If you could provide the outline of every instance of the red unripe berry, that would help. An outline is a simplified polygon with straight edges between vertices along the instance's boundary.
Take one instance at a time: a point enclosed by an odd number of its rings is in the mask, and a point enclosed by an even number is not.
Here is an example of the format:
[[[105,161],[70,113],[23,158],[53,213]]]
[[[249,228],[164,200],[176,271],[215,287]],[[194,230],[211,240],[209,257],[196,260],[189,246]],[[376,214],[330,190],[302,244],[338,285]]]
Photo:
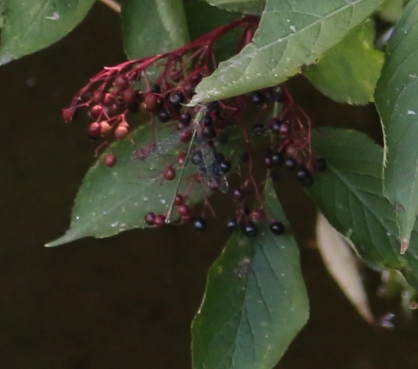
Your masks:
[[[191,211],[190,207],[184,204],[178,207],[178,212],[182,217],[189,216],[191,215]]]
[[[118,126],[115,131],[115,135],[116,139],[121,140],[125,138],[126,138],[129,133],[129,131],[126,127],[122,126]]]
[[[92,118],[94,119],[98,119],[101,115],[103,113],[103,109],[101,105],[96,105],[92,106],[89,113]]]
[[[105,165],[109,167],[113,167],[116,164],[117,160],[116,156],[113,154],[107,154],[104,158]]]
[[[184,204],[184,197],[182,195],[178,194],[177,194],[175,198],[174,203],[177,206],[179,206]]]
[[[104,101],[105,93],[101,90],[97,90],[93,92],[93,100],[97,103],[102,103]]]
[[[155,216],[153,224],[158,228],[160,228],[164,226],[165,224],[166,216],[162,214],[160,214]]]
[[[150,212],[146,214],[144,218],[146,224],[151,226],[155,224],[154,222],[155,222],[156,215],[152,212]]]
[[[181,142],[186,143],[190,141],[192,137],[192,133],[191,130],[187,130],[179,133],[179,137]]]
[[[261,220],[265,218],[265,212],[264,210],[260,208],[256,208],[251,212],[250,217],[252,220],[257,221]]]
[[[124,127],[128,129],[128,131],[130,127],[129,123],[123,120],[124,121],[122,121],[117,125],[120,127]]]
[[[135,102],[137,97],[137,92],[133,89],[130,88],[123,91],[123,97],[124,101],[128,104]]]
[[[103,103],[104,105],[108,106],[113,105],[116,99],[115,95],[112,93],[106,93],[104,96]]]
[[[112,128],[110,124],[106,121],[102,121],[99,123],[101,130],[101,134],[102,136],[109,132]]]
[[[170,181],[174,179],[176,175],[176,173],[175,169],[171,166],[170,166],[166,168],[164,172],[164,177],[165,179]]]
[[[95,122],[94,122],[90,124],[88,131],[88,135],[92,138],[96,138],[100,136],[101,134],[101,128],[99,123]]]
[[[288,157],[293,158],[297,157],[299,150],[297,146],[292,144],[289,144],[285,149],[285,155]]]
[[[160,109],[162,102],[162,101],[161,97],[154,93],[146,93],[144,97],[143,103],[141,105],[141,109],[145,112],[155,113],[156,112]]]
[[[68,108],[66,109],[62,109],[62,116],[65,122],[69,122],[74,120],[75,118],[76,109],[74,108]]]
[[[185,162],[187,154],[186,152],[182,152],[182,154],[181,152],[177,158],[177,162],[181,165],[183,165]]]
[[[122,76],[118,76],[115,80],[114,83],[115,91],[116,89],[119,93],[120,92],[129,88],[129,82],[126,77]]]

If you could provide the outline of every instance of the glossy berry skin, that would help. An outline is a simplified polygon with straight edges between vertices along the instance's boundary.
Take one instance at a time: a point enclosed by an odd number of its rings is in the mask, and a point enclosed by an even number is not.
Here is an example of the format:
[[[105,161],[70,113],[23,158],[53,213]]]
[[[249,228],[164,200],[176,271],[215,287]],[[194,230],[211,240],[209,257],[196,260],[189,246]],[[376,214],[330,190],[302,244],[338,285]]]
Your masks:
[[[172,104],[179,105],[184,102],[184,95],[180,93],[172,93],[174,94],[170,95],[170,101]]]
[[[272,153],[271,157],[273,165],[280,165],[284,160],[284,155],[280,152],[276,152]]]
[[[303,186],[309,187],[313,185],[314,180],[312,175],[307,168],[301,168],[297,170],[296,175],[296,176]]]
[[[191,120],[191,116],[190,114],[186,112],[187,113],[182,113],[180,117],[180,120],[179,120],[183,125],[188,126],[190,124]]]
[[[183,217],[190,216],[191,212],[190,206],[183,204],[178,207],[178,213]]]
[[[96,105],[92,106],[89,113],[90,117],[94,119],[98,119],[101,115],[103,113],[103,109],[101,105]]]
[[[275,221],[270,224],[270,228],[269,226],[271,232],[276,235],[281,235],[284,233],[285,229],[285,228],[282,222]]]
[[[280,129],[282,124],[282,121],[278,120],[274,120],[273,124],[271,126],[271,131],[272,129],[273,133],[278,134],[280,133]]]
[[[254,124],[252,128],[253,132],[256,136],[259,136],[263,134],[265,130],[264,125],[260,124]]]
[[[159,228],[163,227],[166,223],[166,219],[165,215],[161,214],[157,215],[156,215],[154,219],[154,223],[152,224],[158,228]]]
[[[220,161],[219,166],[220,168],[223,173],[228,173],[230,171],[231,167],[231,162],[226,160],[221,162]]]
[[[94,123],[91,123],[88,129],[88,136],[91,138],[96,138],[100,137],[101,133],[101,127],[99,123],[95,122],[92,122]]]
[[[246,236],[250,237],[254,237],[258,234],[258,230],[256,225],[251,221],[249,221],[244,227],[244,232]]]
[[[196,217],[193,222],[193,226],[196,230],[201,231],[202,231],[206,230],[207,226],[206,220],[205,219],[201,217]]]
[[[175,198],[174,203],[177,206],[179,206],[184,204],[184,197],[182,195],[178,194],[177,194]]]
[[[263,93],[261,92],[253,92],[251,99],[254,104],[259,105],[265,102],[265,97]]]
[[[166,110],[161,110],[163,111],[159,112],[158,117],[159,121],[163,123],[169,122],[171,118],[170,113]]]
[[[238,227],[238,221],[235,219],[231,219],[227,221],[226,226],[227,230],[231,232],[235,231]]]
[[[170,166],[166,168],[164,172],[164,179],[170,181],[174,179],[176,175],[176,173],[175,169],[171,166]]]
[[[242,201],[243,200],[245,196],[245,192],[242,189],[238,188],[233,191],[233,195],[234,199],[238,201]]]
[[[154,223],[156,216],[153,212],[150,212],[146,214],[144,218],[146,224],[151,226],[155,224]]]
[[[121,140],[127,137],[129,133],[129,129],[124,126],[120,126],[120,124],[115,130],[115,138],[119,140]]]
[[[297,166],[298,164],[296,159],[291,158],[287,158],[284,162],[284,166],[288,169],[290,170],[294,170]]]
[[[111,168],[112,167],[116,164],[117,160],[116,156],[113,154],[108,154],[104,157],[104,161],[106,166]]]
[[[207,138],[208,139],[212,139],[216,137],[217,133],[213,126],[205,126],[204,128],[203,126],[202,133],[203,137]]]

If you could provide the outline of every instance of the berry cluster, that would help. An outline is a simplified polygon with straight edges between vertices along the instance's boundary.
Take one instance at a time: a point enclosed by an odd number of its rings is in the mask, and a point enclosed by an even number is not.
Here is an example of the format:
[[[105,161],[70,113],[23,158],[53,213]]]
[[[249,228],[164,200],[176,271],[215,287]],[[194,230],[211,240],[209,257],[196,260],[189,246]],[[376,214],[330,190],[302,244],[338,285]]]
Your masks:
[[[106,68],[95,76],[76,94],[69,108],[63,110],[64,121],[72,121],[80,107],[87,107],[92,121],[88,128],[88,137],[95,139],[104,138],[96,152],[108,146],[112,138],[118,140],[132,139],[131,134],[134,113],[147,116],[154,137],[153,141],[135,150],[135,160],[145,160],[165,146],[156,139],[155,132],[160,124],[172,128],[174,140],[189,146],[178,157],[177,161],[166,166],[161,175],[163,181],[171,181],[177,178],[181,182],[186,164],[194,164],[195,172],[184,192],[177,188],[173,201],[166,214],[147,213],[145,217],[145,224],[160,227],[169,222],[173,211],[177,213],[183,223],[192,223],[195,229],[203,232],[206,228],[205,212],[209,210],[215,214],[205,194],[203,214],[194,215],[189,194],[194,185],[203,185],[208,192],[217,190],[227,194],[235,210],[235,217],[227,222],[227,228],[231,231],[241,227],[247,236],[257,236],[257,222],[269,220],[271,233],[279,235],[285,231],[283,224],[268,214],[262,194],[266,176],[258,177],[253,169],[262,165],[274,180],[279,179],[278,167],[282,165],[295,172],[297,177],[304,186],[313,185],[313,174],[326,168],[326,160],[316,157],[311,148],[311,122],[308,116],[296,103],[284,84],[223,101],[215,101],[203,106],[191,107],[186,106],[195,92],[195,88],[202,78],[210,75],[218,66],[213,44],[223,35],[236,27],[242,27],[243,31],[237,51],[251,41],[258,23],[257,17],[247,16],[210,32],[191,43],[174,51],[137,60],[128,61],[116,66]],[[233,154],[226,155],[218,149],[231,140],[230,132],[238,132]],[[117,157],[109,150],[104,157],[105,166],[112,167],[117,164]],[[237,177],[238,185],[230,189],[225,174]],[[256,148],[264,145],[264,155],[261,161],[257,157]],[[248,122],[250,114],[255,114],[255,120]],[[157,76],[151,80],[151,67]]]

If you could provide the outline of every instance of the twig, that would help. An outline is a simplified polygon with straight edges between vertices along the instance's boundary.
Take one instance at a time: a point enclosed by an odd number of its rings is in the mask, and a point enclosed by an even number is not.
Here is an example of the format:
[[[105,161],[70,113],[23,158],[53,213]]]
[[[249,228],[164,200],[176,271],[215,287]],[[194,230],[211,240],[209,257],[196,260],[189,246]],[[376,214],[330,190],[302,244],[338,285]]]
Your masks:
[[[121,12],[121,5],[117,2],[114,0],[99,0],[103,3],[116,12],[119,13]]]

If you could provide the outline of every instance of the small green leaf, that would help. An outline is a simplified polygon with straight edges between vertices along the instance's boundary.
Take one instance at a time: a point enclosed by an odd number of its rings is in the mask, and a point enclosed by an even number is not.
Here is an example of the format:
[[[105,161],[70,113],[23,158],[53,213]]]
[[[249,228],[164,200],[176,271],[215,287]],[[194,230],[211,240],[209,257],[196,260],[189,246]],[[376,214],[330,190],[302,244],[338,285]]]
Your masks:
[[[418,66],[417,62],[418,56],[418,0],[412,0],[405,9],[404,14],[398,24],[395,32],[389,41],[386,53],[386,61],[376,88],[376,104],[381,117],[385,139],[385,152],[383,178],[384,193],[393,205],[393,211],[395,211],[403,250],[408,247],[408,242],[418,211],[418,128]]]
[[[125,0],[122,5],[122,10],[121,12],[125,51],[129,59],[134,59],[167,52],[182,46],[189,42],[189,38],[186,19],[182,0],[143,0],[139,1],[135,0]]]
[[[235,12],[239,12],[245,14],[250,14],[257,15],[261,14],[265,6],[265,0],[206,0],[210,5],[218,7],[225,10]]]
[[[90,9],[95,0],[86,0],[82,1],[74,0],[58,0],[54,1],[46,0],[21,0],[17,1],[11,0],[0,3],[0,26],[1,30],[0,51],[0,65],[4,64],[47,47],[64,37],[82,21]]]
[[[413,233],[411,245],[406,255],[401,255],[400,251],[398,233],[393,209],[389,201],[382,195],[382,178],[381,167],[382,149],[366,136],[359,132],[342,129],[327,129],[323,128],[314,133],[314,148],[316,153],[327,160],[328,168],[325,172],[316,174],[314,184],[308,191],[322,212],[333,226],[354,245],[359,254],[370,267],[377,270],[396,269],[402,272],[414,287],[418,289],[418,223]]]
[[[204,79],[197,87],[197,93],[192,100],[191,104],[216,100],[238,95],[266,87],[277,85],[292,76],[300,72],[302,66],[314,63],[325,52],[340,41],[348,32],[363,21],[378,7],[382,4],[384,0],[323,0],[319,1],[305,0],[280,1],[274,0],[267,0],[266,7],[262,15],[259,28],[256,33],[253,41],[244,48],[239,54],[220,64],[218,69],[210,76]]]
[[[193,322],[192,329],[193,336],[192,345],[194,369],[212,368],[223,369],[268,369],[274,367],[296,335],[307,321],[309,313],[307,294],[300,270],[299,252],[295,241],[273,187],[269,181],[266,187],[264,196],[269,212],[277,219],[282,221],[287,228],[285,234],[278,236],[271,234],[267,223],[258,223],[259,235],[253,238],[246,237],[241,231],[236,231],[228,242],[224,251],[209,271],[205,296],[201,307]]]
[[[324,94],[337,102],[360,105],[364,105],[374,101],[374,91],[384,60],[384,53],[374,48],[375,30],[373,21],[369,20],[353,29],[342,41],[325,53],[324,57],[320,60],[318,64],[311,66],[304,74],[314,86]]]

